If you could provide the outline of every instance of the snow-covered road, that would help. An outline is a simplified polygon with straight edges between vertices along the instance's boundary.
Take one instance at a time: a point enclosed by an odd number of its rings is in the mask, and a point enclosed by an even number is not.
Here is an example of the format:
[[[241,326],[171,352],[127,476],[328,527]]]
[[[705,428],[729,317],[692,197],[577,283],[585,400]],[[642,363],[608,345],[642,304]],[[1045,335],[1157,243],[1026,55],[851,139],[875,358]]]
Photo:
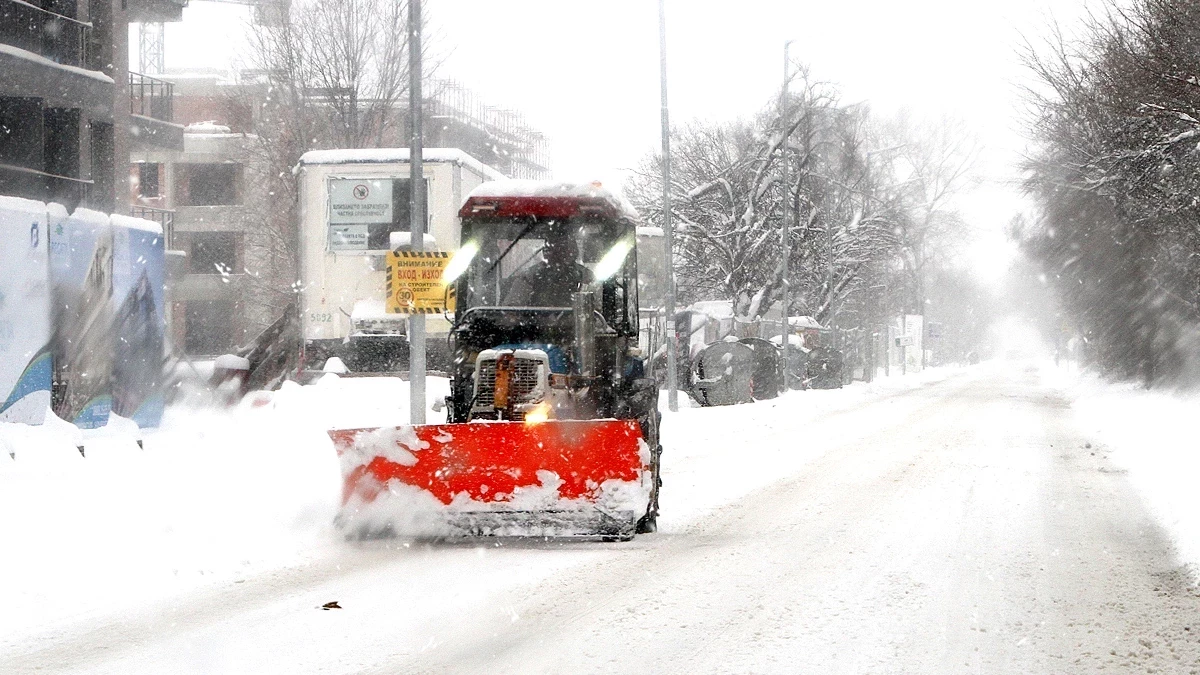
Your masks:
[[[776,402],[731,408],[685,410],[667,418],[662,532],[626,543],[493,542],[434,545],[402,542],[338,543],[310,561],[219,583],[110,612],[96,611],[14,642],[0,641],[0,671],[119,673],[458,673],[752,673],[1006,673],[1193,672],[1200,667],[1200,601],[1162,532],[1102,445],[1077,429],[1060,389],[1046,385],[1037,370],[1005,366],[961,371],[923,385],[795,393]],[[342,609],[321,610],[331,600]]]

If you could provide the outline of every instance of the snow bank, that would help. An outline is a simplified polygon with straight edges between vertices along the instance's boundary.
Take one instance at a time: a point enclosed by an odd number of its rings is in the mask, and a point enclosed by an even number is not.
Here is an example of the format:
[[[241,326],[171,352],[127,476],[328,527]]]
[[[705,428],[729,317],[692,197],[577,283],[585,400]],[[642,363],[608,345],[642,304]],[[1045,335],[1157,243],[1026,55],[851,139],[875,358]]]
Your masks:
[[[323,558],[345,546],[331,524],[340,502],[341,477],[336,454],[326,431],[332,428],[404,424],[408,417],[407,383],[395,378],[342,378],[328,374],[311,387],[291,383],[276,392],[254,396],[235,410],[178,406],[168,409],[161,429],[142,431],[144,450],[137,445],[136,426],[114,415],[107,427],[85,432],[50,415],[43,426],[0,423],[0,552],[0,578],[6,579],[5,611],[0,614],[0,646],[86,612],[137,606],[196,587]],[[428,379],[430,401],[448,394],[448,382],[442,378]]]
[[[55,634],[93,614],[117,615],[128,609],[156,607],[195,588],[337,558],[347,545],[332,525],[340,503],[341,471],[328,429],[399,426],[408,422],[408,384],[396,378],[343,378],[329,372],[309,387],[290,383],[275,392],[256,392],[234,410],[178,406],[169,407],[161,428],[143,431],[143,451],[123,419],[115,417],[103,429],[85,432],[54,417],[39,427],[0,423],[0,571],[6,590],[0,621],[0,647],[29,643],[33,636]],[[910,412],[906,406],[887,406],[860,425],[814,425],[827,415],[956,374],[956,369],[932,369],[918,375],[849,386],[842,390],[790,392],[776,400],[721,408],[687,407],[670,414],[663,400],[664,485],[660,523],[663,532],[681,532],[719,508],[799,470],[828,448]],[[644,503],[648,482],[599,485],[602,508],[618,511]],[[515,497],[516,503],[559,503],[555,475],[549,474],[537,486]],[[447,379],[429,378],[429,401],[436,401],[448,393]],[[417,514],[428,492],[410,489],[408,495]],[[433,423],[445,417],[432,409],[427,417]]]
[[[1050,370],[1051,376],[1073,397],[1072,410],[1081,430],[1095,434],[1091,442],[1097,453],[1104,453],[1117,466],[1128,471],[1128,478],[1156,519],[1172,539],[1182,563],[1191,570],[1194,578],[1200,578],[1200,492],[1196,487],[1196,476],[1200,475],[1200,454],[1197,450],[1194,424],[1195,412],[1200,406],[1200,395],[1163,392],[1149,392],[1134,384],[1110,385],[1091,375],[1069,375],[1064,369]]]

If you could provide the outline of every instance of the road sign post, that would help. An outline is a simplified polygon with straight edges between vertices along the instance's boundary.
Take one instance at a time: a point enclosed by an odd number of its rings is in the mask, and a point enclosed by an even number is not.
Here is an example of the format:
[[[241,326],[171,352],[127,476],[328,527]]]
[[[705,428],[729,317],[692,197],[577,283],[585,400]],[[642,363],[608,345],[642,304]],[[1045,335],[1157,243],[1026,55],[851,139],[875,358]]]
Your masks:
[[[409,74],[410,78],[409,95],[410,145],[409,165],[410,171],[410,186],[420,186],[424,180],[423,163],[423,119],[422,78],[423,74],[421,29],[422,25],[420,0],[410,0],[408,20],[409,42]],[[412,424],[425,424],[426,384],[425,315],[414,312],[409,319],[410,361],[410,420]],[[417,253],[423,249],[424,242],[426,195],[425,190],[413,188],[410,192],[410,227],[412,250]]]

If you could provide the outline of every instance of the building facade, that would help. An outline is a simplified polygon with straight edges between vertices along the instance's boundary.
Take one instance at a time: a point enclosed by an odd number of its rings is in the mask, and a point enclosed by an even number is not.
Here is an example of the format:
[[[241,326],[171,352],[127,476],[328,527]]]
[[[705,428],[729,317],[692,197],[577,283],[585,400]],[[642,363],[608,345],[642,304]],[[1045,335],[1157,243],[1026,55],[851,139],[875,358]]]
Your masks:
[[[189,355],[208,356],[232,352],[273,320],[271,309],[257,301],[261,285],[283,283],[263,276],[271,268],[269,235],[260,224],[255,206],[264,202],[263,181],[254,178],[261,173],[250,121],[234,114],[226,86],[216,72],[163,75],[172,81],[174,116],[183,122],[181,149],[144,147],[131,152],[128,179],[131,214],[164,223],[171,260],[171,292],[168,305],[168,333],[175,348]]]
[[[168,332],[175,346],[190,356],[212,356],[237,350],[278,318],[297,273],[284,263],[295,258],[299,223],[287,222],[284,228],[268,211],[273,197],[268,192],[269,150],[255,133],[254,110],[260,108],[266,89],[251,76],[238,83],[218,70],[165,73],[160,78],[172,86],[173,118],[183,124],[181,149],[144,145],[130,153],[128,200],[132,214],[161,222],[168,233],[168,247],[173,250]],[[426,145],[460,149],[505,175],[526,178],[549,178],[547,140],[513,112],[484,106],[473,95],[457,85],[440,83],[426,104]],[[405,146],[407,105],[397,104],[391,144]]]
[[[71,209],[82,205],[102,212],[123,212],[127,205],[123,183],[130,150],[136,147],[182,147],[182,128],[171,121],[171,86],[128,70],[128,26],[131,21],[179,21],[187,0],[0,0],[0,105],[0,194],[61,203]]]

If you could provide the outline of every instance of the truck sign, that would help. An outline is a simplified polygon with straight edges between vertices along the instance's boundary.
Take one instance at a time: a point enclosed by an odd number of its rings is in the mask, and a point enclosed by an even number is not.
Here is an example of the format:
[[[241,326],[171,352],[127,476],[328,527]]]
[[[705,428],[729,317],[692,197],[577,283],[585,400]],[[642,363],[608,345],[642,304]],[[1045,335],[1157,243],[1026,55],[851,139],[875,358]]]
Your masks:
[[[417,251],[395,250],[387,254],[386,291],[386,309],[387,313],[412,314],[439,314],[446,311],[454,311],[454,289],[446,287],[442,280],[445,267],[450,262],[450,253],[442,251]]]
[[[369,232],[367,224],[344,224],[342,225],[330,225],[329,233],[328,251],[364,251],[368,249]]]
[[[350,224],[389,223],[393,222],[393,208],[392,179],[329,178],[329,225]],[[331,241],[333,231],[331,226]]]

